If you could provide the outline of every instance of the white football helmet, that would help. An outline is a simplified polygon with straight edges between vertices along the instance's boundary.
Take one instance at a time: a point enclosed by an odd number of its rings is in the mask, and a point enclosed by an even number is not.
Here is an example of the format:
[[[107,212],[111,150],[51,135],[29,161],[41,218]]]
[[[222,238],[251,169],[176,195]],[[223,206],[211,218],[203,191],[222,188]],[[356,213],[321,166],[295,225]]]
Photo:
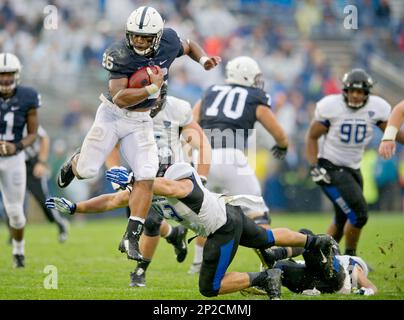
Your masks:
[[[229,61],[226,66],[226,82],[230,84],[234,84],[251,87],[258,87],[262,89],[264,85],[261,69],[260,68],[255,60],[247,56],[239,56]]]
[[[156,9],[146,6],[142,6],[133,11],[129,17],[127,21],[126,28],[126,35],[127,45],[131,48],[138,54],[144,56],[151,54],[152,52],[156,52],[160,44],[161,39],[163,32],[164,22],[161,16]],[[133,35],[150,36],[154,37],[151,45],[147,48],[143,50],[136,49],[133,43],[132,38]]]
[[[14,77],[11,79],[4,79],[0,78],[0,93],[4,93],[6,94],[12,92],[20,82],[20,73],[22,68],[19,60],[14,54],[8,53],[0,53],[0,75],[3,73],[14,73]]]

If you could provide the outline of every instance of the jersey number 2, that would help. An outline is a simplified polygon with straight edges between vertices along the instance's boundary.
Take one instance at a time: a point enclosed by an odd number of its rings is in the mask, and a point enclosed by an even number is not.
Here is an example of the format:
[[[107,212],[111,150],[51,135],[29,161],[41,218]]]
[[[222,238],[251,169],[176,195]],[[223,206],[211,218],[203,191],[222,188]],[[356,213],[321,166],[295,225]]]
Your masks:
[[[219,107],[224,98],[223,113],[227,118],[233,119],[237,119],[241,117],[243,113],[248,92],[246,89],[238,87],[224,86],[214,86],[211,91],[220,91],[210,107],[206,109],[206,116],[217,116],[219,112]]]

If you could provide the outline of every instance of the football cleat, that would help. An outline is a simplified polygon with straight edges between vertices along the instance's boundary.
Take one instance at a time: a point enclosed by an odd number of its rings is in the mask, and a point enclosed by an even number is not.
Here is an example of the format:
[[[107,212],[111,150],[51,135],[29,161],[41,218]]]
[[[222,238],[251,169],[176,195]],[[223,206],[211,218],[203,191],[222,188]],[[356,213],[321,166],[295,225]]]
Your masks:
[[[332,237],[328,235],[317,235],[316,238],[315,247],[318,251],[320,262],[321,268],[323,272],[326,279],[330,279],[334,277],[333,260],[334,255],[333,252],[333,248],[334,242]]]
[[[24,268],[25,266],[25,259],[24,255],[20,254],[14,254],[13,257],[13,264],[14,268]]]
[[[201,269],[201,263],[192,263],[192,264],[187,273],[192,275],[193,274],[199,274]]]
[[[254,249],[255,253],[256,252],[260,259],[262,264],[265,268],[265,269],[269,269],[272,268],[276,261],[276,258],[274,253],[271,249],[267,248],[269,249]]]
[[[186,236],[188,229],[181,225],[175,227],[177,230],[177,234],[174,240],[166,239],[168,243],[172,244],[174,247],[177,261],[180,263],[184,261],[186,257],[187,253],[187,249]]]
[[[57,179],[57,183],[60,188],[66,188],[72,181],[75,177],[72,167],[72,161],[76,155],[80,153],[80,148],[78,148],[68,160],[64,163],[60,169],[60,171]]]
[[[118,246],[118,250],[122,253],[125,253],[127,250],[128,244],[128,240],[127,233],[126,231],[122,238]]]
[[[146,285],[145,273],[144,269],[137,267],[134,272],[131,272],[130,275],[131,282],[129,283],[130,287],[145,287]]]
[[[128,239],[128,246],[126,251],[128,260],[129,259],[139,261],[143,260],[143,257],[140,252],[139,243],[140,234],[135,234],[135,232],[132,233],[134,234],[128,236],[127,241]]]
[[[281,294],[281,288],[282,284],[281,280],[282,272],[280,269],[268,269],[267,271],[266,269],[267,276],[264,283],[262,288],[265,290],[270,300],[280,300]]]

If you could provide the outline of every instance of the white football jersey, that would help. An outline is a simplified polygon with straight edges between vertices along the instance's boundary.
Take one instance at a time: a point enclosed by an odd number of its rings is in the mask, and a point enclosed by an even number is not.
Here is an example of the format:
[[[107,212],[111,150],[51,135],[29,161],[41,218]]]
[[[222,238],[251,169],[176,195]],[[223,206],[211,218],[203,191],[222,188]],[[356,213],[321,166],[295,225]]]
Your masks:
[[[342,287],[337,293],[344,294],[348,294],[352,293],[352,291],[358,287],[357,282],[357,273],[353,271],[355,269],[357,265],[354,265],[350,264],[350,260],[351,256],[347,255],[336,255],[335,257],[343,268],[345,275],[344,283]]]
[[[381,122],[387,121],[391,110],[390,104],[380,97],[372,95],[371,94],[365,106],[356,110],[346,106],[342,93],[326,96],[317,103],[314,119],[326,125],[329,129],[328,133],[319,140],[319,152],[318,157],[327,159],[337,166],[343,166],[355,169],[359,169],[360,165],[366,145],[371,141],[375,126]]]
[[[167,197],[168,205],[164,205],[165,212],[164,216],[167,217],[167,209],[172,211],[168,215],[186,227],[194,231],[198,235],[206,237],[213,233],[226,223],[227,219],[226,213],[225,200],[222,194],[213,193],[204,187],[197,172],[192,166],[187,163],[175,163],[167,171],[164,177],[173,180],[180,180],[175,174],[175,166],[185,165],[187,173],[186,176],[192,176],[192,180],[194,184],[194,192],[196,188],[200,189],[198,199],[193,199],[193,204],[199,200],[202,200],[200,207],[198,205],[198,209],[192,209],[181,200]]]
[[[173,162],[184,161],[183,157],[182,146],[180,140],[180,128],[184,127],[192,122],[192,107],[187,101],[171,96],[167,96],[166,105],[153,119],[153,124],[154,134],[158,149],[160,154],[172,154],[173,158]]]

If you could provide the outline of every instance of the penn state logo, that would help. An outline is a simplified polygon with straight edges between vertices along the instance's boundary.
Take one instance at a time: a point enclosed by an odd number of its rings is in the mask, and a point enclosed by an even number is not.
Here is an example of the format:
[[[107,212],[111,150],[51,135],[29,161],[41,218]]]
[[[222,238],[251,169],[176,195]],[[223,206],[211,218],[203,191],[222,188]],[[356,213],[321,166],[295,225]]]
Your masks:
[[[169,128],[171,125],[171,121],[163,121],[163,123],[165,128]]]

